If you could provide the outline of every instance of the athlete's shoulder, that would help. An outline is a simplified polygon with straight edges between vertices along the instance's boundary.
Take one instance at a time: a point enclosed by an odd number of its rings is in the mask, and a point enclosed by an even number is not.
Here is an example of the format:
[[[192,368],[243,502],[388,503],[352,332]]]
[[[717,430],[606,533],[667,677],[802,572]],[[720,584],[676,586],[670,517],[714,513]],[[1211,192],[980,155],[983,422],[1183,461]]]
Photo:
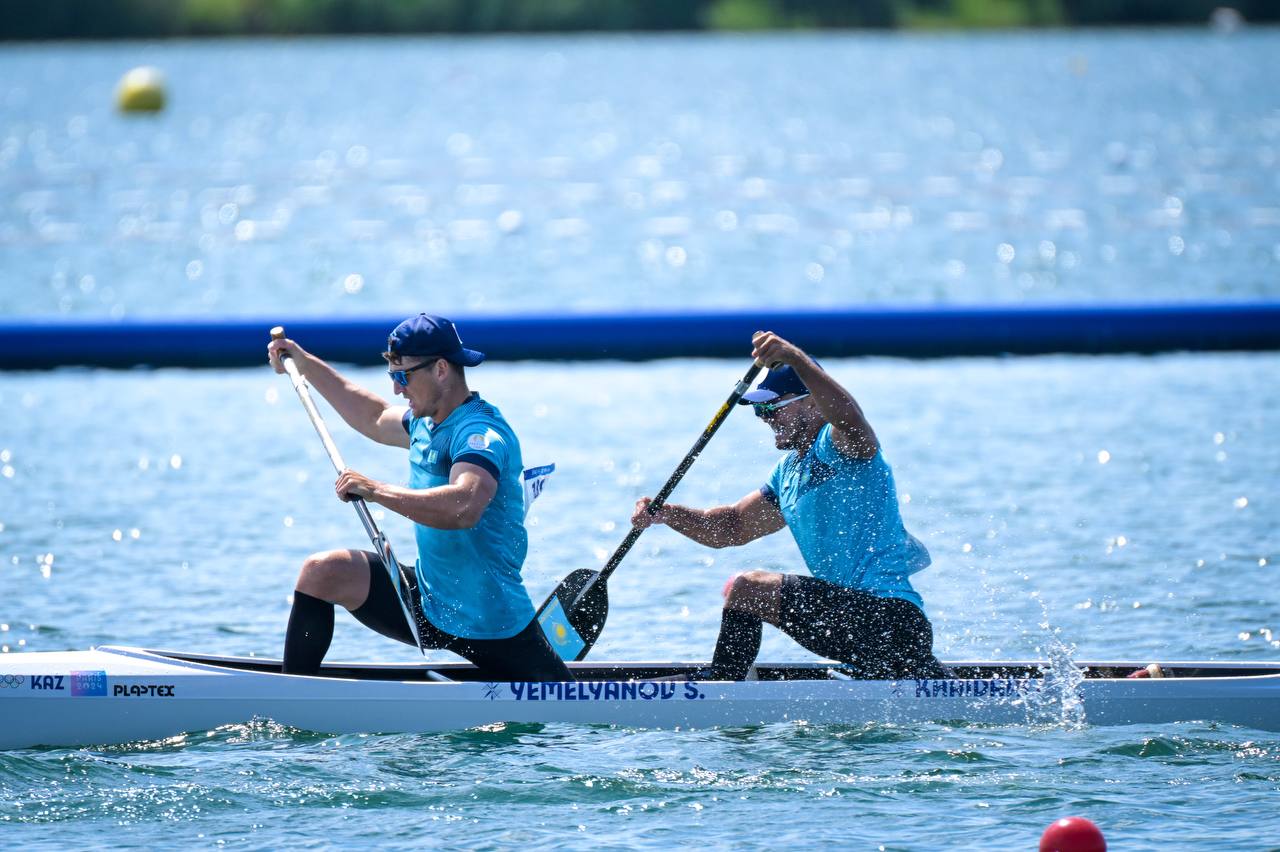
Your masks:
[[[870,465],[880,465],[885,464],[881,447],[877,444],[875,451],[871,456],[850,455],[836,444],[834,427],[828,422],[821,429],[814,443],[814,453],[816,458],[829,464],[863,467]]]
[[[476,395],[468,404],[465,420],[468,428],[482,425],[492,429],[510,438],[515,438],[514,431],[498,407]]]

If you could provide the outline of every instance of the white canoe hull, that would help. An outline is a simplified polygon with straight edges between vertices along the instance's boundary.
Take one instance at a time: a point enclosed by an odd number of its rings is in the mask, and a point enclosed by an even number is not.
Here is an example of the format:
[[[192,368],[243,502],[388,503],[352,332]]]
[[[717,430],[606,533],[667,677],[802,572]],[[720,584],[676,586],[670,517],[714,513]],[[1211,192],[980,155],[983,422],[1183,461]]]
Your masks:
[[[476,672],[466,664],[404,666],[336,665],[323,677],[283,675],[269,670],[270,660],[159,652],[123,647],[102,647],[90,651],[18,654],[0,658],[0,748],[100,745],[157,739],[260,719],[321,733],[394,733],[465,729],[496,723],[583,723],[671,729],[753,725],[801,720],[817,724],[907,723],[945,721],[998,725],[1076,720],[1095,725],[1142,724],[1205,721],[1280,732],[1280,663],[1163,663],[1174,676],[1157,679],[1127,679],[1113,674],[1142,667],[1140,663],[1081,663],[1089,677],[1036,677],[1036,663],[953,663],[957,678],[891,681],[844,679],[822,664],[760,667],[762,679],[738,683],[657,681],[646,679],[685,666],[659,663],[582,663],[573,665],[578,684],[499,683],[465,679]],[[454,679],[444,683],[426,679],[428,670]]]

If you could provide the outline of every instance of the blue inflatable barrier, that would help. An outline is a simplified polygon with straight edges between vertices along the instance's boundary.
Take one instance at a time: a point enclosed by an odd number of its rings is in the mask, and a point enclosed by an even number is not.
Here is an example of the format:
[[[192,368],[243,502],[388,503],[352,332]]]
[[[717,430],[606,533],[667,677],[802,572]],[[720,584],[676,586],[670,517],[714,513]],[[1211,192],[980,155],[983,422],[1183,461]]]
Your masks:
[[[831,357],[876,355],[918,358],[1009,354],[1100,353],[1280,349],[1280,301],[1259,303],[873,307],[815,311],[777,310],[453,316],[466,344],[497,360],[642,360],[673,357],[746,357],[752,332],[769,328],[795,341],[815,355]],[[105,367],[231,367],[263,364],[270,327],[279,324],[310,351],[335,362],[377,364],[388,333],[403,317],[399,315],[361,318],[179,319],[105,321],[65,319],[30,319],[0,323],[0,369],[42,369],[73,365]]]

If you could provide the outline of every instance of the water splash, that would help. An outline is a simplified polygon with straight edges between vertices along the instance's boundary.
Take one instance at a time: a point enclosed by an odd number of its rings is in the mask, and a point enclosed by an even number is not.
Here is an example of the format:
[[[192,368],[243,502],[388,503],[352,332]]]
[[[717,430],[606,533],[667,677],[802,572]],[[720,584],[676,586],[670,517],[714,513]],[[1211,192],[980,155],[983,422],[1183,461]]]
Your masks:
[[[1075,645],[1067,645],[1054,632],[1042,650],[1048,660],[1038,667],[1040,678],[1035,687],[1026,691],[1017,701],[1025,709],[1027,725],[1056,727],[1071,730],[1082,729],[1087,723],[1086,710],[1081,689],[1085,678],[1083,669],[1074,661]]]

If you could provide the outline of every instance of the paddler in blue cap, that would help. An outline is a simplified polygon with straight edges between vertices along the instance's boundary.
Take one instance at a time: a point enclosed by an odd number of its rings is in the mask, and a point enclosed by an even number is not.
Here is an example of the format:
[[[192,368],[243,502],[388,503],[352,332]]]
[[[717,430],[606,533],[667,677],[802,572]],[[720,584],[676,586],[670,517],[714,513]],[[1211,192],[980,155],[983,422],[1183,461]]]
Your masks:
[[[944,672],[932,652],[932,629],[908,577],[931,563],[926,548],[905,530],[899,509],[893,476],[870,424],[852,395],[796,345],[769,331],[754,334],[752,357],[773,367],[756,390],[743,395],[740,404],[753,406],[755,415],[773,430],[776,447],[785,451],[765,485],[733,504],[704,510],[668,503],[650,516],[650,497],[639,500],[631,522],[640,528],[658,522],[703,545],[719,548],[742,545],[789,527],[811,575],[750,571],[736,575],[726,583],[721,626],[710,669],[695,673],[694,680],[741,680],[747,677],[761,646],[763,621],[778,627],[812,653],[853,666],[862,678],[940,677]]]
[[[574,680],[533,619],[534,609],[520,575],[527,550],[520,442],[498,409],[469,389],[464,371],[483,362],[483,353],[465,348],[452,321],[423,313],[405,320],[390,333],[384,354],[394,395],[404,398],[405,405],[395,405],[346,378],[288,338],[271,342],[267,356],[277,372],[283,372],[281,353],[291,355],[303,375],[352,428],[376,442],[409,449],[410,476],[407,487],[380,482],[348,468],[339,475],[334,489],[344,501],[358,496],[414,521],[418,552],[413,613],[424,648],[445,649],[471,660],[493,680],[566,681]],[[416,644],[380,555],[364,550],[333,550],[309,555],[298,576],[285,641],[282,670],[287,673],[316,674],[332,640],[336,603],[373,630],[411,645]]]

